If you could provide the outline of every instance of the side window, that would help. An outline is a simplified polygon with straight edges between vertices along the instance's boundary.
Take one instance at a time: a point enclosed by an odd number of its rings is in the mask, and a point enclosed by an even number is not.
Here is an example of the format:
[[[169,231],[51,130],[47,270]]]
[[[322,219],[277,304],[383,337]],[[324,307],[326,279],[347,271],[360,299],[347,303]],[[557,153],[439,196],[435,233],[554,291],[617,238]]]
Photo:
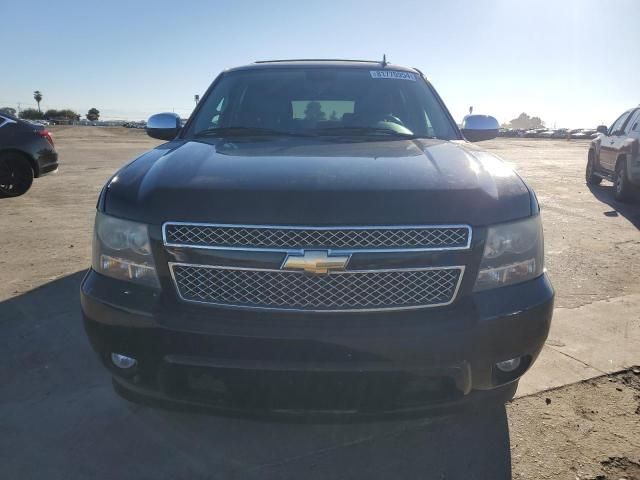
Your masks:
[[[630,113],[631,112],[626,112],[620,116],[613,124],[609,129],[608,135],[610,136],[612,135],[616,135],[622,128]]]
[[[0,127],[5,123],[5,119],[2,117],[0,117]]]
[[[633,133],[637,134],[640,133],[640,109],[637,109],[628,122],[625,131],[628,135]]]

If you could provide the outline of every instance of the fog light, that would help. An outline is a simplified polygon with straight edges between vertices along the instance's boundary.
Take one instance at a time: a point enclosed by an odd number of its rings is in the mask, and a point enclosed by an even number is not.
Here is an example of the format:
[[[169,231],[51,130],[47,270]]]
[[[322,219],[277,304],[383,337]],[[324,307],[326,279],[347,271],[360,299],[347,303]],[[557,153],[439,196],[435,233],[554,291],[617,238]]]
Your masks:
[[[496,367],[501,371],[507,373],[513,372],[519,368],[521,364],[521,357],[518,357],[507,360],[496,363]]]
[[[123,369],[128,369],[133,367],[137,364],[137,360],[133,358],[123,355],[116,353],[111,353],[111,359],[112,363],[118,368]]]

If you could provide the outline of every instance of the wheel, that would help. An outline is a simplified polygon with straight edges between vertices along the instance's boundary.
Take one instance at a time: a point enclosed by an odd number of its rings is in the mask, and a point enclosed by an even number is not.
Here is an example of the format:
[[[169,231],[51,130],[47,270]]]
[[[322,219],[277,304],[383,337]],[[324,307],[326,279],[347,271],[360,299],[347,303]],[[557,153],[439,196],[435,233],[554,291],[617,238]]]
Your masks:
[[[614,180],[614,198],[618,201],[624,202],[629,200],[631,197],[631,186],[628,180],[626,168],[626,162],[623,158],[617,162],[613,182]]]
[[[14,153],[7,153],[0,155],[0,196],[9,197],[14,197],[22,195],[28,191],[33,183],[34,173],[29,161],[22,155]]]
[[[585,176],[586,178],[586,183],[589,185],[598,185],[602,182],[602,178],[596,175],[595,174],[595,155],[592,149],[588,155],[588,159]]]

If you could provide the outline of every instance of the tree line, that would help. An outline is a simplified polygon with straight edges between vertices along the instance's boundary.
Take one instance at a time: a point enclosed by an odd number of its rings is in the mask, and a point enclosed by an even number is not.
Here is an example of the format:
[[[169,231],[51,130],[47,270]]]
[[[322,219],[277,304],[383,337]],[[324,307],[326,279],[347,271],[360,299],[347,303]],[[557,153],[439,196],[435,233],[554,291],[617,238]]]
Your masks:
[[[515,129],[519,129],[528,130],[532,129],[543,128],[545,125],[541,118],[536,116],[531,117],[526,113],[522,112],[517,118],[513,119],[509,122],[504,124],[503,127]]]
[[[52,120],[75,121],[80,121],[81,115],[71,109],[63,109],[59,110],[55,109],[49,109],[44,112],[41,111],[40,104],[43,98],[42,92],[38,90],[33,92],[33,97],[37,104],[37,108],[28,108],[17,112],[13,107],[4,107],[0,108],[0,111],[15,116],[17,113],[20,118],[28,120]],[[89,109],[85,117],[90,121],[97,121],[100,115],[100,111],[94,107]]]
[[[28,108],[20,111],[18,115],[20,118],[28,120],[54,120],[79,121],[81,117],[78,113],[70,109],[63,109],[59,110],[55,109],[49,109],[44,112],[41,112],[34,108]],[[100,112],[95,108],[91,108],[85,116],[90,121],[95,121],[99,120]],[[0,111],[4,112],[11,115],[16,116],[17,110],[11,107],[1,107]]]

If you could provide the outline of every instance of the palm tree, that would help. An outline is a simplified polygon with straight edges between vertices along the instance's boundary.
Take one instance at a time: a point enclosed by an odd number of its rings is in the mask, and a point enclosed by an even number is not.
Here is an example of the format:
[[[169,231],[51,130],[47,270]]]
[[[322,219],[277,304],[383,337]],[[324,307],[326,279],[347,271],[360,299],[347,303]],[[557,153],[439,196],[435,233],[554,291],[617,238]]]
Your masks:
[[[40,107],[40,103],[43,97],[42,93],[40,91],[36,90],[33,95],[33,96],[36,101],[38,105],[38,111],[41,112]]]

